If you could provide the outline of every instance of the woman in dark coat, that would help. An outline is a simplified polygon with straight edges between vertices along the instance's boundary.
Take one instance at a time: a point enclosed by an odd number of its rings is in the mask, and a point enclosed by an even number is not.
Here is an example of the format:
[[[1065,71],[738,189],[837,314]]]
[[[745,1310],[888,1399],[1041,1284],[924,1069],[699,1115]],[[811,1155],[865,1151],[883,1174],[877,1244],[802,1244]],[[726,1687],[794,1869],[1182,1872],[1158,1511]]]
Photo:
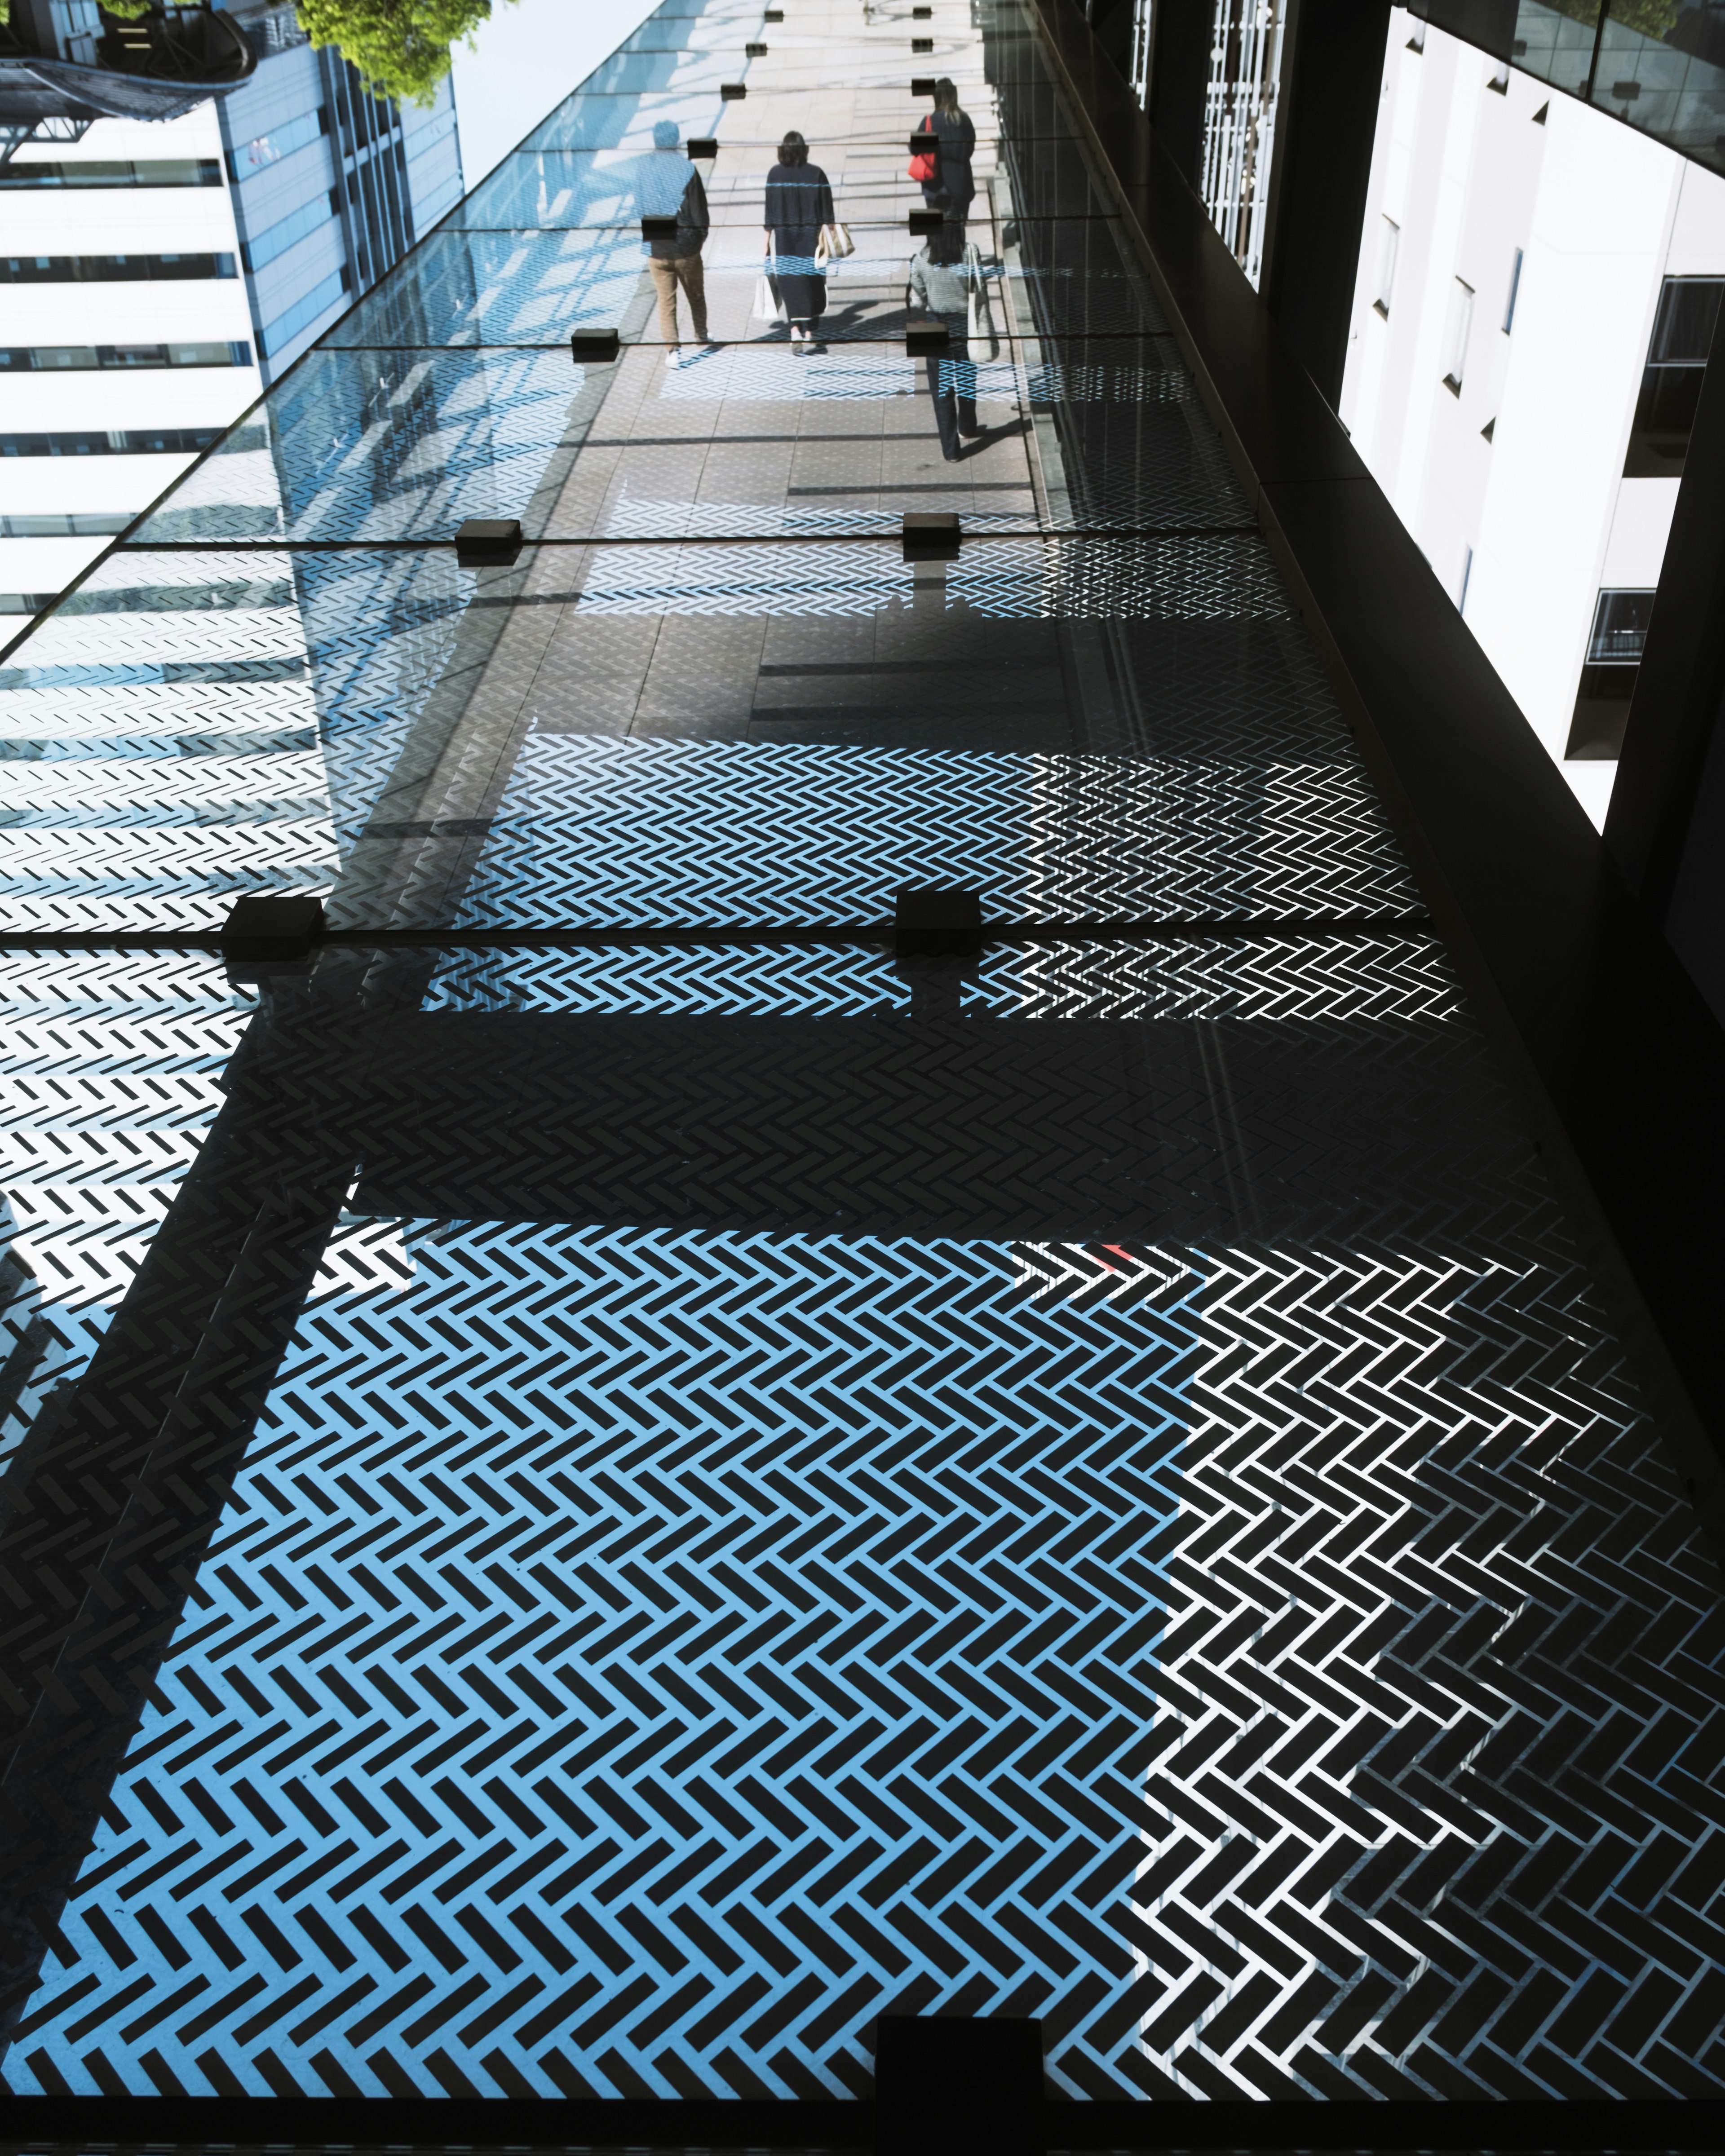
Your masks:
[[[781,142],[778,159],[767,179],[765,223],[768,253],[773,256],[779,294],[790,322],[793,349],[806,353],[813,346],[813,325],[824,311],[826,301],[825,275],[815,256],[822,227],[835,221],[833,198],[826,173],[810,162],[804,137],[792,130]]]
[[[937,151],[937,167],[934,179],[922,183],[928,207],[942,210],[949,220],[963,223],[976,190],[971,166],[976,140],[974,124],[959,105],[956,87],[950,79],[941,78],[936,85],[934,110],[922,121],[919,131],[934,136]]]

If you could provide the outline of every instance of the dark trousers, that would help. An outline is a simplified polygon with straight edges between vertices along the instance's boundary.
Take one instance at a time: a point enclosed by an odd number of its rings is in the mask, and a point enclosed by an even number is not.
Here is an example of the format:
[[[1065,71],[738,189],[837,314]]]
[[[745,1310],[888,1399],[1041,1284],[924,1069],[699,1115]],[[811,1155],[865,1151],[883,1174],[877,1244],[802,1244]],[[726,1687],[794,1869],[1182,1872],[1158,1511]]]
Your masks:
[[[965,177],[954,187],[938,177],[935,182],[921,183],[925,202],[928,208],[942,211],[948,222],[966,222],[976,190],[967,167]]]
[[[957,455],[961,435],[973,436],[981,431],[978,426],[975,400],[976,372],[968,361],[930,357],[926,362],[928,390],[932,401],[943,455],[950,459]]]

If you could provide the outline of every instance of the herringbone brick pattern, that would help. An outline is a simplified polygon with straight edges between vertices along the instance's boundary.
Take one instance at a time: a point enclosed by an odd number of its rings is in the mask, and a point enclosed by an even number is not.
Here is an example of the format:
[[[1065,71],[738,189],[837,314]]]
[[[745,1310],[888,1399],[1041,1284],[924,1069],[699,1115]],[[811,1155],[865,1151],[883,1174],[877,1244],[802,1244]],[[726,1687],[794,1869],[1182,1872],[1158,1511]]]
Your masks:
[[[336,869],[329,789],[305,620],[289,557],[275,549],[241,556],[122,551],[99,564],[65,603],[43,619],[0,684],[0,741],[7,752],[9,841],[0,885],[12,932],[73,933],[203,927],[219,921],[235,889],[326,890]]]
[[[4,1133],[5,1214],[0,1236],[0,1464],[10,1455],[56,1394],[80,1376],[129,1284],[221,1101],[220,1076],[253,1010],[249,999],[234,992],[209,959],[153,954],[7,957],[0,962],[0,1128]]]
[[[1425,1239],[1337,1250],[928,1243],[356,1222],[337,1240],[64,1930],[68,1947],[8,2069],[15,2087],[807,2093],[865,2085],[867,2026],[886,2005],[1040,2012],[1069,2093],[1628,2093],[1717,2087],[1717,1710],[1681,1675],[1717,1667],[1721,1618],[1684,1556],[1681,1510],[1529,1179]]]
[[[1195,936],[1168,942],[1113,942],[1100,938],[1013,947],[992,944],[955,979],[954,1008],[967,1015],[1043,1019],[1195,1019],[1403,1024],[1457,1017],[1461,1001],[1440,946],[1426,935],[1321,937],[1292,930],[1230,943]],[[424,995],[426,1010],[854,1017],[915,1009],[919,968],[896,962],[884,947],[856,947],[591,949],[560,953],[453,952],[440,956]]]
[[[987,616],[1113,620],[1286,619],[1291,610],[1262,542],[1252,535],[1106,542],[1066,536],[1037,544],[978,542],[966,548],[942,584],[948,603]],[[583,581],[582,597],[586,611],[649,615],[865,617],[911,601],[918,580],[896,547],[829,542],[814,550],[769,542],[732,546],[639,546],[596,552]]]
[[[1408,912],[1419,903],[1362,776],[1338,767],[1249,772],[1210,764],[1164,767],[1147,757],[1092,760],[768,744],[619,743],[567,736],[536,736],[524,747],[462,906],[461,923],[624,922],[634,924],[886,921],[901,885],[954,881],[981,889],[986,913],[997,919],[1070,920]]]

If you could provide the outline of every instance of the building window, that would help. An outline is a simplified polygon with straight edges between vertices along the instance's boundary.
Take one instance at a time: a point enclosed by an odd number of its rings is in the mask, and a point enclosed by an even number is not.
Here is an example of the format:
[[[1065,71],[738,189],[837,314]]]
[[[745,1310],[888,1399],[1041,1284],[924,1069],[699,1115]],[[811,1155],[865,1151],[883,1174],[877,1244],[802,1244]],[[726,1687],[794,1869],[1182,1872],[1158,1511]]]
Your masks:
[[[245,339],[210,342],[86,346],[0,347],[0,377],[30,371],[47,372],[175,367],[248,367],[252,363],[251,347]]]
[[[329,132],[329,118],[326,106],[320,105],[315,112],[298,115],[272,132],[232,149],[228,155],[230,176],[237,182],[278,162]]]
[[[1615,589],[1599,592],[1588,646],[1587,664],[1637,665],[1641,658],[1655,594],[1653,589]]]
[[[1663,282],[1625,464],[1625,476],[1671,476],[1681,475],[1725,283],[1725,279],[1667,277]]]
[[[135,511],[105,513],[90,512],[0,516],[0,538],[36,538],[39,537],[115,536],[124,531],[135,518]]]
[[[1523,250],[1517,246],[1514,252],[1502,326],[1504,335],[1512,334],[1524,258]]]
[[[95,454],[189,454],[206,449],[226,432],[222,426],[205,428],[151,429],[123,430],[35,432],[0,434],[0,457],[82,457]],[[229,446],[243,445],[237,435]]]
[[[238,274],[235,256],[229,254],[173,254],[0,257],[0,282],[14,283],[177,280],[235,277]]]
[[[1147,104],[1153,33],[1153,0],[1134,0],[1128,80],[1141,105]]]
[[[1473,289],[1458,276],[1454,281],[1445,335],[1446,370],[1443,378],[1445,386],[1459,397],[1462,384],[1475,294]]]
[[[1602,589],[1598,595],[1565,752],[1566,760],[1615,761],[1619,757],[1655,598],[1653,589]]]
[[[1376,297],[1373,302],[1374,310],[1387,320],[1392,299],[1399,246],[1399,228],[1395,223],[1386,216],[1380,219],[1380,228]]]
[[[1254,288],[1260,280],[1269,198],[1268,182],[1275,165],[1275,137],[1288,0],[1214,0],[1214,28],[1206,95],[1201,191],[1207,212]]]
[[[116,161],[90,160],[75,162],[28,162],[15,159],[0,166],[0,190],[27,188],[151,187],[222,185],[219,162],[213,159],[169,159],[164,160]]]

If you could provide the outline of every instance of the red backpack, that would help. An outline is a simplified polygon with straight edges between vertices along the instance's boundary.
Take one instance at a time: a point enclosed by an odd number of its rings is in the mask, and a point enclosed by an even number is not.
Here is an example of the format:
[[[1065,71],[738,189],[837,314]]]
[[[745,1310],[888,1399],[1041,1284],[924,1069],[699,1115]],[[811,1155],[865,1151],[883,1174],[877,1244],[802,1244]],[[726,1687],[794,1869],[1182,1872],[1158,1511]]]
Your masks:
[[[907,174],[913,181],[925,184],[934,182],[937,170],[937,139],[934,136],[932,121],[926,117],[916,132],[931,136],[931,149],[913,155],[907,167]]]

